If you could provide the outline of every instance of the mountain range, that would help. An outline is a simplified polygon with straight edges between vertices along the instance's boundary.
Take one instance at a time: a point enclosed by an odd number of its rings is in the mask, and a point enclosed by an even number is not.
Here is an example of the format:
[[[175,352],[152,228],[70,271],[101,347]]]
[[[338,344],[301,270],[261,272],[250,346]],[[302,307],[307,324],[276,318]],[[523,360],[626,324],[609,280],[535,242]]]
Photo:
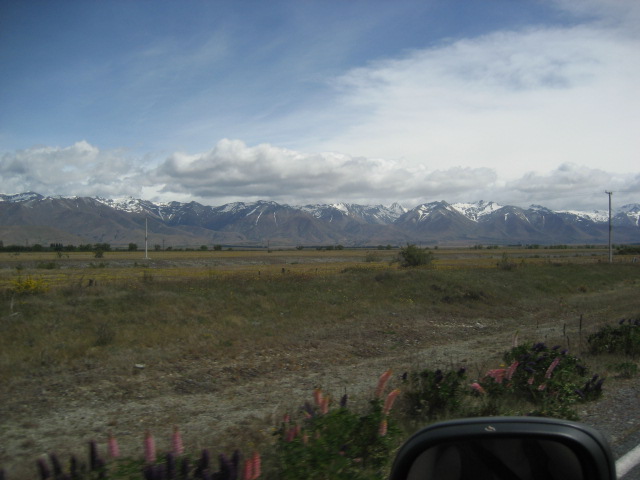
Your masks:
[[[364,246],[417,244],[428,245],[523,244],[607,244],[609,231],[608,212],[555,211],[539,205],[523,208],[482,201],[466,203],[429,202],[408,210],[396,202],[389,206],[340,203],[294,206],[268,201],[236,202],[218,206],[208,206],[195,202],[155,203],[134,198],[112,199],[84,197],[45,196],[32,192],[17,194],[0,194],[0,240],[6,245],[109,243],[114,246],[125,246],[132,242],[144,246],[146,230],[149,246],[180,247],[207,245],[265,246],[324,245]],[[630,204],[616,209],[612,217],[614,243],[640,243],[640,204]]]

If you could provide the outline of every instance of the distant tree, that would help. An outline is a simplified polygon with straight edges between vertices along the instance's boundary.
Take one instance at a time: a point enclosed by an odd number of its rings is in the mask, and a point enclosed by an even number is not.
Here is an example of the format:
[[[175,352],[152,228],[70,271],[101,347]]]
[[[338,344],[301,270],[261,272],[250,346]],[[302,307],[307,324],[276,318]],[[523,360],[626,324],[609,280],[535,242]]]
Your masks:
[[[137,251],[138,249],[138,245],[135,243],[129,243],[128,246],[128,250],[131,251]]]
[[[222,245],[216,244],[215,246],[214,244],[213,250],[216,251],[221,251],[222,249]]]
[[[200,248],[201,251],[207,251],[208,249],[207,245],[201,245]]]
[[[160,251],[162,249],[161,245],[157,244],[154,245],[154,250],[156,251]]]
[[[111,245],[108,243],[97,243],[93,245],[93,250],[101,250],[104,252],[111,251]]]
[[[400,250],[399,255],[402,267],[410,267],[425,266],[431,264],[433,260],[433,253],[429,250],[420,248],[413,244],[409,244]]]

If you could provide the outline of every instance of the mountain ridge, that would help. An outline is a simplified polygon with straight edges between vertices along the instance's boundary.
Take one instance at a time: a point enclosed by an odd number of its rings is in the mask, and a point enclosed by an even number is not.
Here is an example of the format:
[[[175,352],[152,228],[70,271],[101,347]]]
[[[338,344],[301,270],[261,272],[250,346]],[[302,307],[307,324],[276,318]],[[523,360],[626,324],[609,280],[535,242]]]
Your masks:
[[[185,203],[175,201],[162,203],[128,197],[110,199],[98,197],[44,196],[33,191],[15,194],[0,194],[0,239],[5,245],[31,243],[47,244],[60,242],[62,237],[66,239],[81,239],[88,243],[107,242],[116,245],[139,243],[145,237],[145,222],[151,244],[186,246],[215,244],[256,245],[308,245],[341,244],[348,246],[418,243],[445,244],[545,244],[606,243],[608,238],[608,212],[598,211],[552,210],[538,204],[525,208],[488,201],[449,203],[443,200],[421,204],[409,209],[396,202],[390,205],[363,205],[341,202],[296,206],[265,200],[249,202],[235,202],[217,206],[204,205],[194,201]],[[613,216],[615,243],[640,243],[640,203],[624,205],[615,210]]]

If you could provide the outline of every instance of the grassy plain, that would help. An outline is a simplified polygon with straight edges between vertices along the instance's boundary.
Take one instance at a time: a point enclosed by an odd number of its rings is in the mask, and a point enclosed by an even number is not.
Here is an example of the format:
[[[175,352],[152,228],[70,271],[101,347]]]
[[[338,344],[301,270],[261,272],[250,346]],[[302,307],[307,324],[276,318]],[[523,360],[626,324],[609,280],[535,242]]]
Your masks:
[[[281,414],[302,404],[317,385],[339,397],[344,393],[365,400],[379,374],[391,366],[397,374],[411,368],[465,366],[480,376],[509,347],[516,331],[521,340],[557,342],[580,355],[587,334],[605,324],[640,315],[640,267],[629,258],[617,257],[608,265],[605,249],[441,249],[434,250],[435,262],[430,268],[402,269],[394,262],[398,250],[298,250],[150,252],[148,261],[142,252],[108,252],[100,259],[89,253],[42,253],[0,254],[0,429],[3,435],[0,463],[19,475],[21,464],[31,467],[34,458],[54,449],[61,453],[81,451],[89,438],[105,442],[108,430],[117,435],[124,449],[134,454],[140,450],[143,431],[149,429],[168,437],[173,423],[182,426],[188,448],[251,448],[269,441],[271,431]],[[33,292],[16,293],[27,280],[37,285]],[[505,253],[513,268],[497,268]]]

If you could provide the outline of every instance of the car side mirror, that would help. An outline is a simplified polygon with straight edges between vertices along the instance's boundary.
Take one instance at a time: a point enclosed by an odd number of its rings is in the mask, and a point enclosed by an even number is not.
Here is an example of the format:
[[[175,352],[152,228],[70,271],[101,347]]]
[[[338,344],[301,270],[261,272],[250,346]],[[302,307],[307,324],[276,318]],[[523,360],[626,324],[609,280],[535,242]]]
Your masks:
[[[616,480],[615,463],[608,443],[598,431],[585,425],[563,420],[533,417],[483,417],[449,421],[431,425],[412,436],[400,449],[393,465],[390,480],[543,480]]]

